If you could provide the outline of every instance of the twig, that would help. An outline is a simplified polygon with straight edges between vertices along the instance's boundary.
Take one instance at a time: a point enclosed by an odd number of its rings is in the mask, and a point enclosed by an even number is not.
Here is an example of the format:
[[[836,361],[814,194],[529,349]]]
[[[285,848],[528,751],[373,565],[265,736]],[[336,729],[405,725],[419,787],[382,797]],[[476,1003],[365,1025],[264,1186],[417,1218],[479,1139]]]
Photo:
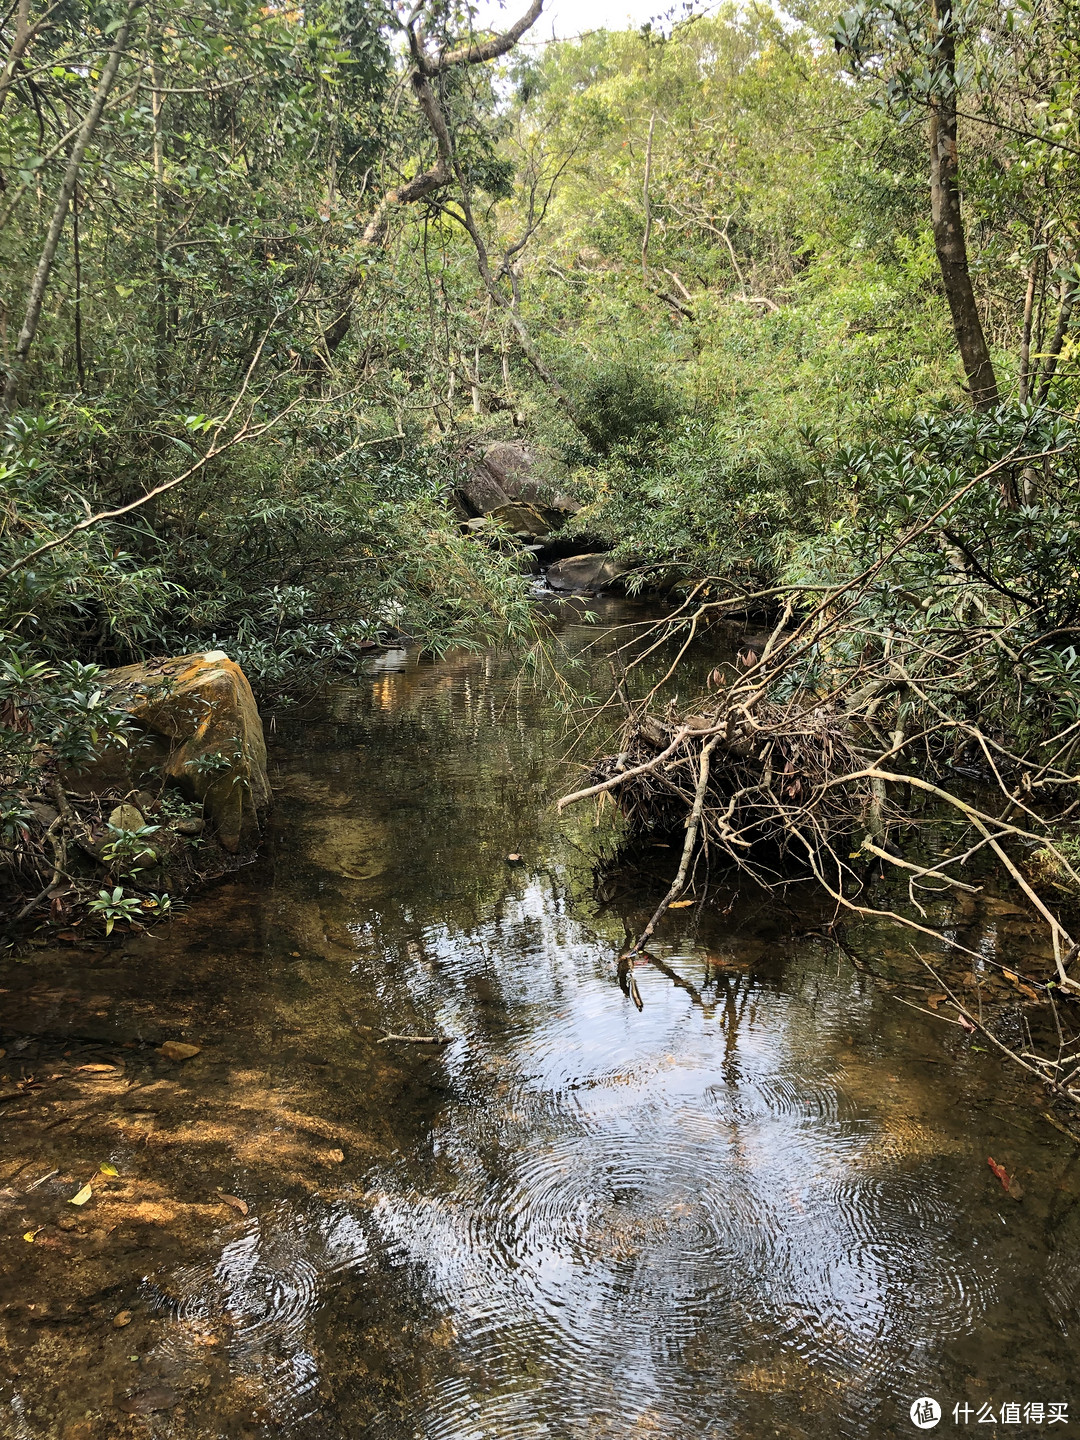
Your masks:
[[[395,1042],[429,1045],[447,1045],[452,1043],[452,1037],[427,1036],[396,1034],[387,1034],[376,1042],[380,1044]]]

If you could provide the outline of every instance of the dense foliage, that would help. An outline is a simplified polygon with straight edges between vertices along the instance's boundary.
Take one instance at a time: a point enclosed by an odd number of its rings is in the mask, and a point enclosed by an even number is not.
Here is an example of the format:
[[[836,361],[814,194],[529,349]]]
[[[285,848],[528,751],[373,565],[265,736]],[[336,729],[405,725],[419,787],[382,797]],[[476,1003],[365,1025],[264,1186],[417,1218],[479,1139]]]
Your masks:
[[[50,8],[19,0],[3,26],[8,59],[0,79],[0,339],[5,367],[0,573],[10,730],[45,740],[62,692],[83,694],[83,670],[171,650],[225,648],[267,694],[355,664],[365,647],[404,632],[433,647],[498,641],[529,626],[526,584],[513,559],[463,533],[451,499],[470,442],[519,436],[551,453],[583,508],[574,524],[637,560],[756,586],[812,587],[845,576],[962,478],[1015,454],[1035,456],[968,490],[875,593],[873,622],[897,631],[978,625],[978,603],[1016,630],[1016,660],[992,677],[1002,729],[1058,725],[1076,703],[1076,488],[1072,415],[1079,399],[1072,322],[1078,270],[1077,22],[1070,0],[921,0],[724,8],[674,23],[515,49],[526,23],[495,44],[466,6],[400,14],[371,0],[325,0],[299,12],[236,0],[68,1]],[[9,740],[9,781],[19,780],[28,742]],[[972,325],[993,387],[975,388]],[[957,574],[981,588],[957,610]]]

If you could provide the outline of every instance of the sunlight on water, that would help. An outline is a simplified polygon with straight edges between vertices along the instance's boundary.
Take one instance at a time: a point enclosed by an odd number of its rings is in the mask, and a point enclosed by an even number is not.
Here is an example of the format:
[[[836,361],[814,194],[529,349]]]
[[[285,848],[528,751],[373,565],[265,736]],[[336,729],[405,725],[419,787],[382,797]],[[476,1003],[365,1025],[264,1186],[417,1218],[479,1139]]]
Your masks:
[[[577,773],[560,762],[568,742],[549,698],[529,686],[514,658],[460,657],[430,665],[400,651],[376,663],[365,682],[283,717],[274,742],[278,807],[270,853],[258,868],[199,900],[185,918],[110,960],[116,997],[105,1021],[129,1046],[160,1023],[199,1037],[204,1054],[167,1076],[136,1048],[111,1110],[90,1111],[118,1162],[117,1220],[87,1262],[86,1330],[70,1329],[66,1354],[42,1330],[0,1392],[5,1436],[295,1436],[299,1440],[507,1440],[908,1435],[910,1399],[1067,1399],[1077,1303],[1078,1177],[1072,1151],[991,1058],[966,1049],[802,931],[815,923],[754,896],[703,916],[671,912],[651,958],[636,968],[640,1013],[619,987],[615,963],[626,936],[651,909],[668,852],[661,851],[605,905],[594,897],[598,838],[591,811],[557,821],[549,801]],[[1026,1176],[1023,1206],[1005,1197],[985,1166],[996,1147]],[[158,983],[150,1008],[141,998],[140,967],[152,964]],[[595,643],[596,628],[569,624],[564,644]],[[135,1314],[129,1330],[114,1331],[109,1317],[123,1305]],[[70,1279],[57,1269],[54,1302],[62,1306]],[[382,1040],[387,1035],[435,1037],[437,1045]],[[116,1408],[128,1396],[148,1408],[133,1417]]]

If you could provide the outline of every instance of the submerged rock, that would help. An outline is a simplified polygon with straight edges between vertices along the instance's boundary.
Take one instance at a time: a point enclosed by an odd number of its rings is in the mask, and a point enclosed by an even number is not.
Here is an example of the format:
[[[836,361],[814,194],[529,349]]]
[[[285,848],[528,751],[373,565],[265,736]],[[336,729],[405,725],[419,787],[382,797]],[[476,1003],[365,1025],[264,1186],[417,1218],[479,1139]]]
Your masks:
[[[86,795],[130,791],[145,783],[159,789],[163,777],[174,779],[189,798],[201,802],[207,820],[222,847],[231,853],[254,846],[260,833],[260,816],[269,808],[270,796],[262,723],[248,682],[240,667],[219,651],[144,662],[109,671],[103,679],[113,701],[127,708],[136,730],[128,747],[109,745],[85,766],[64,776],[68,788]]]

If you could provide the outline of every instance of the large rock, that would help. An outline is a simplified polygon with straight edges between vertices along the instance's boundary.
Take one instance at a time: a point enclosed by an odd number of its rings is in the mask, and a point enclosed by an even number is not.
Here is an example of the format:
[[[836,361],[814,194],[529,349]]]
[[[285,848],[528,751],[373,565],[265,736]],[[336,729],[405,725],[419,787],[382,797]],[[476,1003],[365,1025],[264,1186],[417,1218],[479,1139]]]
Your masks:
[[[551,518],[555,524],[582,508],[577,502],[557,489],[553,475],[554,462],[545,457],[539,457],[524,445],[508,442],[493,442],[472,460],[468,479],[459,488],[459,497],[474,515],[487,515],[512,502],[534,505],[552,513]]]
[[[568,592],[602,591],[614,587],[633,567],[619,562],[606,553],[596,553],[571,556],[557,561],[548,568],[546,575],[548,585],[554,590]]]
[[[482,461],[473,467],[468,478],[459,488],[457,494],[473,516],[482,517],[510,502],[510,497],[491,473],[485,468]]]
[[[535,505],[523,502],[508,502],[490,512],[486,518],[490,521],[497,521],[507,530],[518,537],[531,538],[547,535],[552,527],[552,513]]]
[[[506,442],[494,442],[486,447],[481,462],[482,467],[494,480],[509,498],[535,501],[541,498],[539,483],[534,475],[534,459],[532,453],[524,446]]]
[[[136,727],[128,747],[108,746],[86,766],[65,776],[67,787],[88,795],[146,787],[159,790],[164,778],[174,779],[189,798],[203,803],[204,813],[220,844],[231,853],[254,846],[271,797],[262,724],[249,683],[239,666],[219,651],[144,662],[109,671],[103,679],[112,700],[128,710]]]

